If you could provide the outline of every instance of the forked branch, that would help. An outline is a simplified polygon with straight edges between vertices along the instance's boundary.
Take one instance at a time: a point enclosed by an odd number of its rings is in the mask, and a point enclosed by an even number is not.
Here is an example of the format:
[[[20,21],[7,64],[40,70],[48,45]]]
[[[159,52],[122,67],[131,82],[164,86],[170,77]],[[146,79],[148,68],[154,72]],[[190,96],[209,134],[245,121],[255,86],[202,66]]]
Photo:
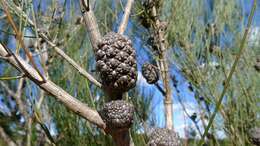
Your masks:
[[[62,103],[70,110],[84,118],[90,122],[96,125],[100,128],[105,129],[106,127],[105,123],[103,121],[97,111],[90,108],[85,104],[78,100],[74,97],[69,94],[57,85],[51,81],[50,80],[46,80],[46,82],[40,82],[41,78],[35,69],[23,59],[19,56],[15,54],[11,54],[9,53],[7,48],[5,48],[1,43],[0,46],[0,56],[2,57],[6,57],[8,62],[18,70],[23,73],[27,73],[25,75],[31,80],[48,93],[52,95],[59,101]],[[20,66],[22,65],[23,67]]]

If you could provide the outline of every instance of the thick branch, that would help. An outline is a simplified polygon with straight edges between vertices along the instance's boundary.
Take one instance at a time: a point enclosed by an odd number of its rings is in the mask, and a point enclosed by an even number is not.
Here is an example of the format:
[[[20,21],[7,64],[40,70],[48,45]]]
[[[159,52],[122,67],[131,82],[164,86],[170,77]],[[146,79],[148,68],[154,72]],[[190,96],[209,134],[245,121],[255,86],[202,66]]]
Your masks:
[[[85,104],[81,102],[69,94],[57,85],[51,81],[50,80],[46,80],[46,82],[38,82],[41,81],[41,78],[34,68],[33,68],[24,60],[19,56],[14,54],[9,54],[4,47],[0,43],[0,56],[7,57],[7,61],[20,71],[25,73],[24,69],[26,69],[26,76],[44,90],[55,97],[58,100],[62,103],[70,110],[83,117],[92,123],[103,129],[105,129],[105,124],[99,115],[98,112],[90,108]],[[23,65],[23,70],[21,67],[19,64]],[[19,61],[20,63],[16,62]],[[16,56],[11,56],[14,55]]]
[[[96,18],[92,10],[92,7],[85,2],[85,0],[80,0],[80,4],[83,17],[85,22],[86,28],[89,34],[90,38],[94,51],[94,53],[97,47],[98,42],[101,40],[101,36],[96,19]],[[87,6],[89,7],[86,7]]]
[[[113,139],[116,144],[116,146],[133,146],[133,142],[132,144],[131,141],[130,134],[128,129],[124,129],[126,130],[117,130],[112,132],[111,135]]]
[[[123,34],[127,26],[129,17],[131,10],[132,5],[134,2],[134,0],[128,0],[124,11],[124,15],[120,25],[118,31],[119,34]]]

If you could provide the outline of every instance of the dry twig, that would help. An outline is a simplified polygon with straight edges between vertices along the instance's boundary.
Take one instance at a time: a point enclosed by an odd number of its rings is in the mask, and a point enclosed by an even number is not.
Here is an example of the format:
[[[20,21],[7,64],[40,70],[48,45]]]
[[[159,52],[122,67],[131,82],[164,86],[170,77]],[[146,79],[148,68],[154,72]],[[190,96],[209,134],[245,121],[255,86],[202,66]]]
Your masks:
[[[39,36],[43,39],[52,47],[53,47],[56,52],[64,59],[76,69],[83,77],[87,78],[87,79],[98,87],[101,88],[102,86],[100,82],[99,82],[90,74],[79,65],[63,51],[59,47],[58,48],[56,44],[49,40],[47,36],[42,32],[38,30],[34,30],[38,32]],[[11,9],[17,14],[18,14],[24,18],[30,25],[35,26],[34,22],[23,12],[21,8],[20,8],[15,5],[6,5]]]
[[[132,5],[134,2],[134,0],[128,0],[124,11],[124,15],[120,25],[118,31],[119,34],[123,34],[126,28],[128,23],[129,17],[131,10]]]

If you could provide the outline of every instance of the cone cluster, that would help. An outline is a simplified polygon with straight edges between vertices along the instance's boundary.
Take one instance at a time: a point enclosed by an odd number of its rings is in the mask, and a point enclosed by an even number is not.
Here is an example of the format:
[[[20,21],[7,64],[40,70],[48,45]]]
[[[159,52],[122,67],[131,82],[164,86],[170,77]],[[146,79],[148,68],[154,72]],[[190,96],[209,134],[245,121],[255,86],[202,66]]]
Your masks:
[[[133,48],[131,40],[124,36],[120,34],[113,32],[108,32],[102,39],[98,44],[98,48],[95,50],[96,64],[97,71],[100,73],[100,77],[105,90],[109,92],[107,96],[114,96],[117,98],[109,97],[110,101],[104,104],[102,108],[99,112],[102,118],[106,124],[109,130],[113,131],[122,130],[127,130],[132,125],[133,121],[134,109],[133,105],[121,99],[122,99],[122,94],[127,91],[134,87],[135,87],[137,79],[137,73],[136,56],[135,49]],[[113,94],[116,93],[116,95]]]

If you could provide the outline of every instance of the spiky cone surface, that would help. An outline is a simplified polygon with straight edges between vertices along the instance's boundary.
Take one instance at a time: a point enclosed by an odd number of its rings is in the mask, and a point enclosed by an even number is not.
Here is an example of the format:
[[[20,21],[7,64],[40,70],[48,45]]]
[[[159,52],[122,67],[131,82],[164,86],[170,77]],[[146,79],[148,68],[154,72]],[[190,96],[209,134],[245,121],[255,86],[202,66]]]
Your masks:
[[[146,79],[147,83],[152,84],[156,83],[159,79],[159,70],[156,66],[149,63],[144,63],[142,66],[142,74],[145,79]]]
[[[96,62],[97,71],[99,71],[103,86],[107,89],[106,90],[115,92],[120,94],[127,91],[132,88],[135,87],[137,78],[136,52],[132,45],[132,42],[126,37],[120,34],[113,32],[108,32],[102,39],[98,44],[98,48],[95,52]]]
[[[148,141],[148,146],[181,146],[181,144],[179,136],[172,130],[171,130],[164,128],[157,128],[156,129],[155,128],[151,134],[150,133],[149,143]]]
[[[252,143],[253,144],[257,146],[260,146],[260,128],[256,127],[257,128],[253,128],[249,130],[249,136],[250,140]]]
[[[123,100],[114,100],[107,103],[105,103],[101,111],[99,111],[100,114],[102,118],[106,124],[109,129],[129,129],[133,122],[134,110],[134,106],[131,104]]]

